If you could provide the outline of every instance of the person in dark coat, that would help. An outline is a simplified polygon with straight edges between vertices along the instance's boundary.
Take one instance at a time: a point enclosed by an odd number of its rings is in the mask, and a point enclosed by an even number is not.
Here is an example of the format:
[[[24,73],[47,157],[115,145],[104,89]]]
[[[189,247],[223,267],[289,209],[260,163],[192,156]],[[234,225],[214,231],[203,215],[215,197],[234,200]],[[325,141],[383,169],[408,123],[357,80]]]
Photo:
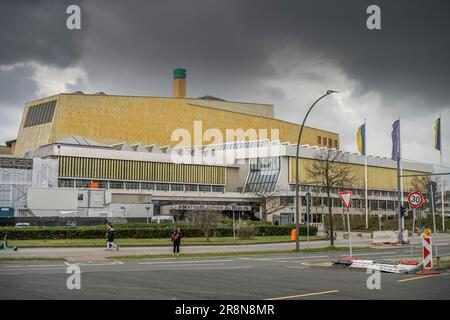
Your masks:
[[[106,234],[107,250],[111,249],[112,247],[116,248],[117,252],[119,250],[119,246],[118,246],[114,243],[115,235],[115,231],[112,224],[108,222]]]
[[[181,240],[182,236],[181,229],[179,228],[171,233],[171,240],[173,244],[173,255],[179,255],[180,249]]]

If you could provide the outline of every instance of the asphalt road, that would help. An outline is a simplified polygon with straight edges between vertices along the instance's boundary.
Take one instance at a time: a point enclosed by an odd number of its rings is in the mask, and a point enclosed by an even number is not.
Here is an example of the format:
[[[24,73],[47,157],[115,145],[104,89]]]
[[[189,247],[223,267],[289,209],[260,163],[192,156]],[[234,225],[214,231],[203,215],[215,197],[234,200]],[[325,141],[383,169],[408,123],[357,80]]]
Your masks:
[[[199,258],[177,258],[138,260],[81,262],[81,290],[68,290],[66,284],[68,263],[58,262],[51,263],[47,262],[6,263],[0,264],[0,299],[166,299],[170,300],[193,299],[234,299],[238,300],[255,299],[277,299],[281,300],[294,299],[450,299],[450,272],[434,276],[422,277],[415,275],[381,273],[381,290],[369,290],[366,285],[368,274],[364,272],[339,269],[309,267],[303,264],[312,261],[328,261],[349,255],[345,252],[317,253]],[[364,252],[356,252],[354,256],[375,260],[409,256],[409,247],[395,247]],[[439,246],[439,255],[450,255],[450,245]],[[419,256],[419,251],[415,250],[415,255]]]

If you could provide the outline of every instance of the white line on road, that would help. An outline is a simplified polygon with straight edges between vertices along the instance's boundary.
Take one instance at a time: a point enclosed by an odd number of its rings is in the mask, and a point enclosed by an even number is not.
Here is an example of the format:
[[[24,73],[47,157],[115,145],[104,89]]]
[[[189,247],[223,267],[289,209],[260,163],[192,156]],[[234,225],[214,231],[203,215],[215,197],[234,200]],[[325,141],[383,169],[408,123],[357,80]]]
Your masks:
[[[248,258],[244,260],[261,261],[272,261],[283,260],[284,263],[284,260],[295,260],[308,259],[323,258],[327,258],[330,256],[326,255],[319,255],[315,256],[305,256],[289,257],[285,257],[267,258]],[[239,259],[244,259],[242,258],[241,258]]]
[[[187,261],[180,261],[180,263],[189,264],[207,263],[220,262],[232,262],[236,260],[228,259],[226,260],[205,260]],[[173,261],[167,262],[156,261],[153,261],[149,262],[140,262],[138,263],[142,265],[165,264],[171,264],[175,263]]]
[[[179,263],[181,264],[164,265],[164,267],[178,267],[187,266],[191,267],[202,266],[221,266],[225,264],[223,263],[211,263],[195,264],[183,264]]]
[[[11,265],[3,266],[3,268],[25,268],[44,267],[62,267],[62,265],[52,264],[54,265]]]
[[[353,254],[353,256],[366,256],[377,255],[394,254],[398,252],[394,252],[390,251],[392,252],[383,252],[367,253],[361,253]],[[349,255],[340,255],[343,257],[347,257]]]
[[[237,266],[235,267],[226,267],[208,268],[189,268],[191,269],[185,268],[184,268],[180,270],[186,271],[203,270],[220,270],[237,269],[250,269],[254,267],[252,266],[243,266],[241,267]]]
[[[37,271],[42,270],[46,271],[61,270],[65,270],[66,268],[66,266],[63,266],[59,267],[54,267],[48,268],[50,267],[42,268],[20,268],[8,269],[0,270],[1,275],[2,274],[7,274],[2,271],[7,271],[11,270],[16,271]]]

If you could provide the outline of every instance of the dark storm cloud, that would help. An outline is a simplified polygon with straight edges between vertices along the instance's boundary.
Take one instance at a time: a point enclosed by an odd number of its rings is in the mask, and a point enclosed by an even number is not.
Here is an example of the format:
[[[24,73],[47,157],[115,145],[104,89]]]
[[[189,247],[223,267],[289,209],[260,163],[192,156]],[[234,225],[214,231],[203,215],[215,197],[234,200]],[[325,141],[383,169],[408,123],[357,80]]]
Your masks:
[[[29,78],[30,74],[32,74],[32,67],[23,65],[25,66],[17,66],[10,69],[4,70],[0,70],[0,97],[2,104],[7,104],[14,105],[18,100],[25,101],[30,100],[34,97],[34,93],[37,89],[37,85],[35,81]]]
[[[175,67],[186,67],[188,71],[188,92],[191,97],[209,94],[232,100],[243,100],[273,103],[282,110],[278,115],[283,119],[291,115],[284,107],[289,102],[284,88],[275,86],[264,87],[258,80],[279,77],[282,72],[270,62],[274,55],[285,49],[292,50],[291,60],[285,60],[285,67],[297,68],[296,47],[302,54],[297,60],[319,57],[339,68],[351,79],[358,82],[354,96],[364,96],[367,92],[378,91],[383,100],[379,113],[416,117],[430,111],[435,112],[449,107],[450,62],[448,61],[450,20],[447,16],[450,11],[450,2],[446,0],[420,1],[317,0],[313,1],[262,0],[222,1],[204,0],[128,1],[116,0],[54,1],[1,1],[0,6],[0,66],[31,61],[63,68],[73,64],[87,72],[89,87],[66,86],[69,90],[100,91],[117,94],[170,95],[170,72]],[[65,28],[66,8],[70,4],[79,4],[82,12],[82,31],[70,31]],[[26,101],[22,92],[1,86],[0,91],[0,105],[14,105],[21,109]],[[374,3],[381,7],[382,30],[371,31],[366,28],[366,7]],[[29,78],[23,71],[15,77],[9,72],[8,77],[25,91],[37,92],[30,87]],[[311,79],[318,84],[327,74],[310,74]],[[340,89],[344,84],[336,83],[333,88]],[[7,74],[0,70],[0,80]]]
[[[49,1],[19,1],[1,1],[0,6],[0,65],[8,65],[20,62],[26,62],[33,61],[41,63],[62,66],[66,66],[74,62],[79,58],[82,48],[79,43],[82,36],[81,32],[76,33],[68,31],[66,27],[66,9],[69,4],[76,4],[80,1],[55,0]]]
[[[266,1],[262,0],[232,1],[92,1],[83,4],[88,22],[85,45],[95,59],[85,63],[105,69],[112,67],[138,73],[148,70],[148,77],[159,78],[174,66],[186,66],[203,79],[214,78],[230,85],[238,79],[251,85],[251,80],[262,76],[269,77],[273,71],[267,64],[268,55],[286,45],[297,45],[310,55],[320,54],[343,68],[348,75],[361,82],[360,94],[374,89],[382,92],[390,109],[395,108],[406,97],[413,99],[412,107],[441,108],[448,105],[449,93],[447,89],[450,82],[448,54],[450,47],[448,33],[450,21],[447,17],[450,7],[450,2],[444,0],[430,1],[367,1],[363,0],[345,1]],[[382,30],[371,31],[366,28],[366,7],[375,3],[381,7]]]

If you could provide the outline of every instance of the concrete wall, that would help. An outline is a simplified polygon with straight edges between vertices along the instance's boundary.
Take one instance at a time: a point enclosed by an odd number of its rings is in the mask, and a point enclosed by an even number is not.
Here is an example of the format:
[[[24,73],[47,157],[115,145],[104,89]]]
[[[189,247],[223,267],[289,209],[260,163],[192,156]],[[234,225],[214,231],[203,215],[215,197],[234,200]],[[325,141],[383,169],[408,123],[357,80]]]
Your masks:
[[[77,210],[78,204],[77,197],[78,193],[77,189],[71,188],[37,188],[29,187],[27,194],[27,206],[32,210],[61,210],[66,211]]]

